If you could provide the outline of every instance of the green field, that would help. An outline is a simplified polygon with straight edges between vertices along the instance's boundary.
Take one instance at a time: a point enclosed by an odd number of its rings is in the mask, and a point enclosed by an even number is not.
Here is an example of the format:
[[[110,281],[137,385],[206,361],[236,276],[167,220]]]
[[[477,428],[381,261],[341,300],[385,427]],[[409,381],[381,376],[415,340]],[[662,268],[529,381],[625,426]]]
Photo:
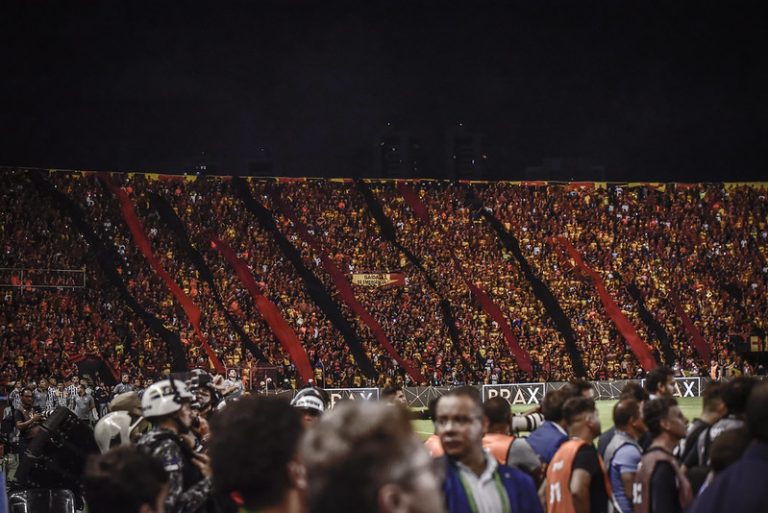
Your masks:
[[[617,400],[596,401],[603,431],[607,430],[613,425],[612,418],[612,409]],[[690,421],[701,413],[701,397],[695,398],[679,398],[677,399],[684,414]],[[413,427],[417,434],[423,439],[428,438],[433,432],[433,427],[431,421],[425,420],[413,420]],[[517,413],[529,410],[531,406],[516,405],[512,407],[512,410]]]

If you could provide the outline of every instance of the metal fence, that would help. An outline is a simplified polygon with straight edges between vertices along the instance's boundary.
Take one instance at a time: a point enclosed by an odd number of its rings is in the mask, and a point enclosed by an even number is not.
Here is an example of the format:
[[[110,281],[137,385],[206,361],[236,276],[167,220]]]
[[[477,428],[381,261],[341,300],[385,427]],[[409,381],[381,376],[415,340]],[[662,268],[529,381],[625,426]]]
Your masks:
[[[81,289],[86,287],[87,280],[85,267],[78,269],[30,268],[0,268],[0,288],[13,289],[23,292],[35,289]]]

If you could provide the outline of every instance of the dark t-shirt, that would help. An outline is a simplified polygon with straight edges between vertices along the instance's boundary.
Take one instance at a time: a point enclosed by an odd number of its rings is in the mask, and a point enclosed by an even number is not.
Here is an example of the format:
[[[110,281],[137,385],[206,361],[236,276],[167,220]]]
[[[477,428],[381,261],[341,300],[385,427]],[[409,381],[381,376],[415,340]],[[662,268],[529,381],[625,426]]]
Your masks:
[[[650,491],[651,502],[650,513],[679,513],[683,510],[680,505],[679,495],[677,487],[676,474],[671,464],[665,461],[657,462],[652,475]]]
[[[604,513],[608,512],[609,498],[607,494],[603,471],[598,458],[598,453],[595,447],[591,444],[586,444],[579,449],[574,460],[573,469],[582,469],[586,471],[590,474],[591,478],[589,493],[590,497],[590,513]]]
[[[31,440],[36,435],[39,428],[35,425],[24,428],[18,432],[21,439],[27,440]],[[16,409],[14,412],[14,423],[25,422],[29,419],[24,415],[22,410]]]

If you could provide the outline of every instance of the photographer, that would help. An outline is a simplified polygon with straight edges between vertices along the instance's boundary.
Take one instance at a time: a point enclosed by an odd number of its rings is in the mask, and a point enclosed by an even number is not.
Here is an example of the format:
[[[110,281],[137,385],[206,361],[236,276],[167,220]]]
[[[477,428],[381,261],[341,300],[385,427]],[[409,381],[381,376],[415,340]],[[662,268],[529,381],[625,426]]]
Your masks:
[[[44,419],[41,411],[34,408],[34,394],[32,388],[27,387],[22,390],[20,407],[14,411],[14,419],[16,428],[19,432],[19,460],[21,461],[28,446],[40,430],[40,426]]]

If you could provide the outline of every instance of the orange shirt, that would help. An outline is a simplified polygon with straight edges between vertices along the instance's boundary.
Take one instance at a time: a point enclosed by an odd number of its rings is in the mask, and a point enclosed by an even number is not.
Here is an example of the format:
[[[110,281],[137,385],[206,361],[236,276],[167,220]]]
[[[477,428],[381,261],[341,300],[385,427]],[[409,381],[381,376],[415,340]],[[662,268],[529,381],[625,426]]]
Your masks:
[[[580,448],[588,442],[580,439],[571,439],[562,444],[552,459],[547,470],[547,493],[548,513],[570,513],[574,511],[573,497],[570,491],[570,483],[575,457]],[[609,479],[605,471],[605,466],[599,454],[598,455],[606,488],[607,496],[611,498],[612,492]]]
[[[496,460],[501,464],[506,465],[510,447],[515,438],[515,437],[498,433],[487,433],[482,440],[482,444],[484,448],[489,450]]]

